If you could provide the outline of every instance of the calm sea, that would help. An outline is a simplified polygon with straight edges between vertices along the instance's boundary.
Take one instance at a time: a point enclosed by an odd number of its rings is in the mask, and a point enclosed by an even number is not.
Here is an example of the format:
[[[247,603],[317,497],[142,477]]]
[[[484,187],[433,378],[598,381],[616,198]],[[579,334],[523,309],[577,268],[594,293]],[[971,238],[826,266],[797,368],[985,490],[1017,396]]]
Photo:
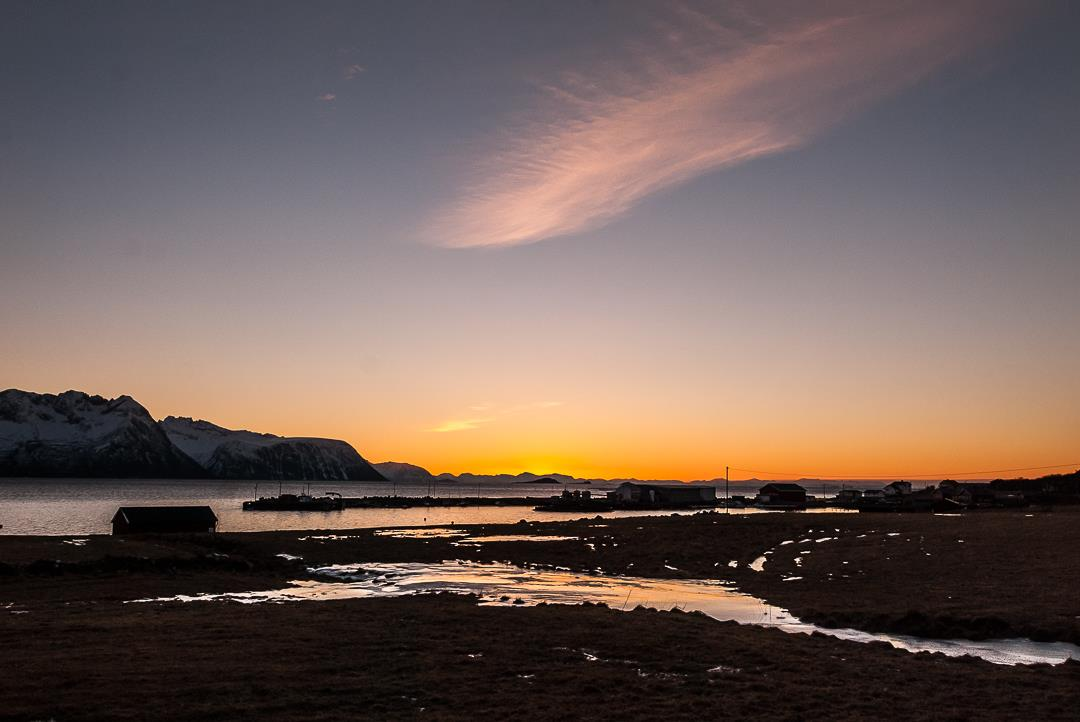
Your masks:
[[[303,512],[241,511],[242,502],[254,497],[257,483],[248,481],[60,479],[0,479],[0,534],[76,535],[110,533],[110,519],[120,505],[210,505],[219,518],[219,531],[249,531],[358,528],[387,526],[483,523],[512,523],[521,520],[564,520],[585,515],[535,512],[528,506],[501,507],[475,506],[398,509],[348,509],[331,512]],[[439,482],[434,495],[466,500],[479,494],[486,497],[548,496],[559,493],[562,487],[521,484],[472,486]],[[432,491],[427,484],[400,484],[353,482],[315,483],[310,490],[316,495],[333,490],[347,497],[399,495],[419,498]],[[278,482],[258,482],[259,496],[278,495]],[[302,483],[283,483],[283,492],[301,493]],[[624,517],[648,512],[616,512]]]
[[[256,531],[365,528],[400,526],[499,523],[513,523],[522,519],[533,521],[564,521],[594,514],[537,512],[530,506],[467,506],[470,497],[545,497],[560,494],[562,485],[510,484],[474,484],[439,482],[433,491],[435,497],[461,499],[466,505],[452,507],[419,507],[408,509],[347,509],[330,512],[304,512],[242,511],[242,502],[256,496],[277,496],[279,482],[185,480],[0,478],[0,534],[70,535],[111,533],[111,518],[121,505],[210,505],[219,519],[219,531]],[[433,492],[428,483],[318,482],[310,487],[314,496],[333,491],[349,497],[400,495],[419,498]],[[732,494],[754,494],[760,482],[731,484]],[[654,515],[667,512],[645,511],[615,511],[601,514],[606,517]],[[585,489],[600,496],[615,485],[568,486],[572,490]],[[284,482],[280,489],[286,493],[301,493],[304,489],[302,482]],[[760,513],[757,509],[736,510],[736,513]],[[723,497],[724,489],[717,488],[717,495]]]

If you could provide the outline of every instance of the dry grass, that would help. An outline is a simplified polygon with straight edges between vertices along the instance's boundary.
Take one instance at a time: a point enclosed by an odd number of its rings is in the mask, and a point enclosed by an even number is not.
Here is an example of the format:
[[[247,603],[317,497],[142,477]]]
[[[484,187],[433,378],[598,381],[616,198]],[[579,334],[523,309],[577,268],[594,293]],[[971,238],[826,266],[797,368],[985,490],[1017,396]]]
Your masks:
[[[862,719],[868,717],[1065,719],[1074,714],[1080,688],[1080,663],[1054,668],[1011,668],[928,655],[913,655],[887,648],[721,623],[698,615],[639,611],[624,613],[597,607],[492,608],[475,606],[466,598],[446,596],[265,605],[222,603],[124,605],[101,603],[5,617],[0,622],[0,645],[9,655],[0,683],[3,719],[116,720],[424,718],[467,719],[693,719],[729,717]]]
[[[341,540],[301,540],[298,532],[123,540],[96,536],[80,547],[52,538],[0,537],[0,605],[0,643],[6,666],[0,678],[0,717],[7,719],[234,719],[449,718],[608,719],[740,717],[799,718],[1071,718],[1080,699],[1080,663],[1053,668],[1010,668],[717,622],[699,615],[637,611],[626,614],[597,607],[489,608],[450,596],[244,606],[232,603],[122,605],[122,599],[190,592],[269,588],[303,574],[303,564],[375,561],[433,561],[451,558],[538,563],[645,576],[723,578],[818,623],[946,636],[1026,636],[1077,640],[1079,563],[1072,551],[1080,539],[1080,513],[990,512],[955,518],[923,515],[705,515],[489,527],[477,532],[577,535],[580,540],[539,544],[513,542],[453,547],[447,539],[401,540],[358,531]],[[764,572],[750,572],[747,563],[772,548]],[[281,551],[306,557],[302,564],[277,558]]]

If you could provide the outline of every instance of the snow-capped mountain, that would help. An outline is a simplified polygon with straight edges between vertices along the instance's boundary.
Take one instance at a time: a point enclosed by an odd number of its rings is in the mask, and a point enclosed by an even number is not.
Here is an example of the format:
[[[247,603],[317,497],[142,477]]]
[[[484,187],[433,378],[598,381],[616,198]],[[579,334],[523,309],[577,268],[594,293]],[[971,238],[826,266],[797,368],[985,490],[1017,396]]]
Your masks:
[[[72,390],[54,396],[11,389],[0,392],[0,476],[90,477],[123,478],[195,478],[301,480],[381,480],[385,479],[345,441],[314,438],[291,438],[223,428],[208,422],[175,417],[156,422],[146,409],[129,396],[107,399]]]
[[[390,461],[372,464],[386,479],[398,482],[425,482],[431,480],[435,476],[421,466],[402,462],[394,462]]]
[[[182,417],[168,417],[159,424],[173,444],[216,478],[243,479],[326,480],[358,480],[381,481],[385,479],[346,442],[332,439],[287,437],[241,430],[230,430],[205,421]]]
[[[206,477],[206,472],[172,443],[146,409],[127,395],[111,400],[76,391],[68,391],[57,395],[35,393],[10,389],[0,392],[0,476],[191,478]]]

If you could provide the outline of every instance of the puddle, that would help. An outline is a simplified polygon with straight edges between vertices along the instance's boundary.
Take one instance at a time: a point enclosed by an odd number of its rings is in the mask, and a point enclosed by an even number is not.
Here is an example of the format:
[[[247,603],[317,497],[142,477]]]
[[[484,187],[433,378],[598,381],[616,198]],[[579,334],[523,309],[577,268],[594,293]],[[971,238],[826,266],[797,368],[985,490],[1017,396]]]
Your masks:
[[[427,528],[397,529],[379,529],[374,531],[374,535],[386,537],[407,539],[456,538],[455,546],[475,546],[482,543],[513,542],[521,541],[539,542],[576,541],[581,537],[573,536],[541,535],[515,534],[470,536],[465,530],[436,527]],[[309,537],[313,539],[343,538],[331,535],[320,537]]]
[[[428,527],[426,528],[402,529],[379,529],[374,531],[374,536],[382,536],[394,538],[408,538],[412,539],[421,538],[449,538],[466,536],[469,534],[465,531],[436,527]]]
[[[76,546],[85,546],[89,540],[85,538],[73,538],[71,539],[63,540],[61,543]]]
[[[536,535],[492,535],[490,536],[482,536],[470,537],[463,541],[479,543],[492,542],[514,542],[518,541],[541,542],[576,541],[581,538],[574,536]]]
[[[759,556],[749,565],[750,569],[756,572],[762,572],[767,561],[767,556]]]
[[[980,641],[927,639],[902,635],[875,634],[849,629],[828,629],[800,621],[785,610],[713,580],[678,580],[580,574],[564,571],[459,561],[434,564],[410,563],[386,564],[336,565],[309,569],[311,573],[328,580],[301,580],[279,590],[141,599],[133,602],[207,601],[220,600],[248,603],[387,597],[424,593],[445,592],[476,595],[482,605],[514,605],[604,603],[615,609],[631,609],[638,606],[667,610],[699,611],[718,620],[778,628],[789,633],[820,633],[852,642],[883,642],[911,652],[933,652],[953,656],[971,655],[995,664],[1058,664],[1069,658],[1080,660],[1080,647],[1065,643],[1040,643],[1025,639],[1005,639]]]

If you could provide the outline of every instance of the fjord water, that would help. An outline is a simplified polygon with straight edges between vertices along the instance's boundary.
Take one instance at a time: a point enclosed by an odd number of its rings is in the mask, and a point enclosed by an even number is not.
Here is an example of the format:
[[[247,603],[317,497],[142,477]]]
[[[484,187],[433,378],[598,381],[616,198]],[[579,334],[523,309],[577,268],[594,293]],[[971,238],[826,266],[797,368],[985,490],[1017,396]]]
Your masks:
[[[59,535],[110,533],[110,520],[119,505],[210,505],[219,519],[219,531],[231,532],[285,530],[365,528],[395,525],[399,526],[491,523],[512,523],[522,519],[541,521],[565,520],[582,514],[534,512],[531,506],[468,506],[468,498],[477,496],[477,486],[439,482],[434,491],[437,497],[461,499],[462,507],[415,507],[407,509],[347,509],[329,512],[241,511],[242,502],[258,494],[264,496],[278,495],[278,481],[150,480],[126,479],[11,479],[0,479],[0,534]],[[421,497],[433,491],[427,483],[349,482],[314,482],[311,491],[316,496],[333,490],[347,497],[390,496]],[[526,484],[485,484],[478,488],[483,497],[545,497],[560,493],[562,486]],[[287,493],[300,493],[304,482],[283,482],[281,489]],[[626,511],[609,513],[604,516],[630,516],[650,513]]]
[[[1041,643],[1025,639],[971,640],[939,640],[900,635],[876,634],[850,629],[829,629],[800,621],[785,610],[713,580],[670,580],[582,573],[533,567],[523,568],[508,564],[455,561],[436,564],[408,563],[367,563],[359,565],[336,565],[309,569],[311,574],[331,581],[299,580],[279,590],[173,597],[141,601],[230,601],[246,603],[308,601],[397,596],[420,593],[447,592],[478,595],[482,604],[536,605],[540,603],[579,604],[584,602],[603,603],[615,609],[632,609],[637,606],[665,610],[698,611],[718,620],[773,627],[792,633],[820,633],[855,642],[884,642],[906,651],[939,653],[951,656],[971,655],[996,664],[1058,664],[1070,658],[1080,660],[1080,646],[1064,643]]]
[[[598,513],[537,512],[530,506],[479,506],[467,504],[472,497],[547,497],[561,493],[562,485],[513,484],[486,483],[479,486],[440,480],[433,490],[436,497],[460,500],[461,506],[441,507],[415,507],[406,509],[354,508],[328,512],[242,511],[242,502],[259,496],[278,495],[279,481],[184,480],[0,478],[0,534],[55,535],[106,534],[111,532],[110,520],[120,505],[209,505],[219,519],[218,531],[228,532],[321,529],[336,529],[459,524],[513,523],[523,519],[531,521],[563,521]],[[433,492],[428,483],[354,482],[312,482],[312,495],[337,492],[346,497],[385,496],[422,497]],[[637,516],[671,512],[641,511],[600,512],[605,517]],[[305,482],[281,482],[285,493],[301,493]],[[570,487],[602,494],[614,486],[595,485]],[[756,509],[743,509],[738,513],[758,513]]]

